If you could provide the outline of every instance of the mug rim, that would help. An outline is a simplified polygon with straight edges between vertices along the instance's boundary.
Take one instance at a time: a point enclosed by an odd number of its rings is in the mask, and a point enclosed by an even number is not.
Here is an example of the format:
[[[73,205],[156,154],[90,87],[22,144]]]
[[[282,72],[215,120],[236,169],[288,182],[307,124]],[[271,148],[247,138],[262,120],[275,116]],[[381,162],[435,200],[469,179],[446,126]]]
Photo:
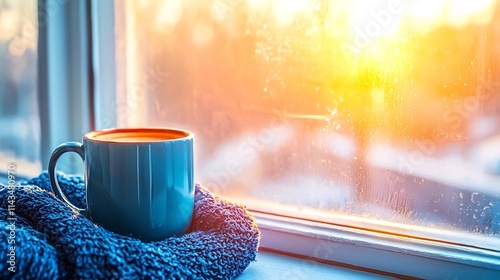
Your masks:
[[[126,144],[124,145],[137,144],[148,144],[177,141],[181,140],[185,140],[193,138],[194,134],[190,131],[183,129],[174,128],[166,127],[129,127],[125,128],[110,128],[92,131],[86,133],[83,137],[84,140],[87,140],[92,142],[101,143]],[[169,133],[178,133],[179,137],[169,139],[165,139],[148,141],[139,141],[127,142],[114,140],[98,139],[94,138],[101,135],[109,134],[118,133],[120,132],[146,132]]]

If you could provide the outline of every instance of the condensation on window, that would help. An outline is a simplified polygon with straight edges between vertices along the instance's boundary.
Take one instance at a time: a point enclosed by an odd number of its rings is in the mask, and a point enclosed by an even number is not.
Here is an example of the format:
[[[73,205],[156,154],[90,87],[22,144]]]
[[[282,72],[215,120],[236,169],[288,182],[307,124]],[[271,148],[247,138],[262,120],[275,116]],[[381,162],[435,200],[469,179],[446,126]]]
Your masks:
[[[0,0],[0,128],[0,169],[6,172],[8,164],[15,164],[17,174],[28,176],[36,176],[41,169],[40,156],[40,122],[37,101],[37,55],[38,25],[37,12],[37,1],[30,0],[24,1]]]
[[[500,232],[500,91],[500,5],[494,0],[474,1],[437,0],[433,1],[342,1],[227,0],[193,1],[166,0],[162,1],[126,1],[123,7],[124,21],[118,47],[124,59],[127,87],[119,96],[118,118],[123,125],[155,125],[189,128],[196,134],[196,177],[207,188],[223,196],[235,198],[252,207],[289,216],[318,217],[331,223],[342,214],[402,225],[476,233],[482,236],[497,236]]]

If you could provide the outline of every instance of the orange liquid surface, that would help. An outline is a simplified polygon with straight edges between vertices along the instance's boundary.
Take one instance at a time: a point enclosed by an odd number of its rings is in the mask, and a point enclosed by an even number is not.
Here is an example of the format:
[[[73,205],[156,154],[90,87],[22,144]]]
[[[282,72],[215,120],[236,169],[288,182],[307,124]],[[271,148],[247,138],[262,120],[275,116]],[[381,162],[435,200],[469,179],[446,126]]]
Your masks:
[[[99,141],[112,142],[134,143],[143,142],[158,142],[177,139],[187,137],[189,134],[183,131],[169,130],[162,130],[160,129],[156,130],[140,129],[135,130],[121,130],[102,132],[98,132],[91,134],[87,138]]]

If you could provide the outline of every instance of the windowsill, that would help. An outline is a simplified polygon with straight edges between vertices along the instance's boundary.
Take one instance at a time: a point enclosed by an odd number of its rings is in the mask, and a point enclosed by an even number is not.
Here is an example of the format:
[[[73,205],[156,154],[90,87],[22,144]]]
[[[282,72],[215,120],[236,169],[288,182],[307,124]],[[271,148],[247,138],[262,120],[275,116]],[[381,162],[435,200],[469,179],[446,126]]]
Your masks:
[[[500,252],[455,244],[415,238],[387,233],[364,230],[304,220],[282,217],[261,213],[254,213],[262,233],[261,250],[270,250],[300,257],[304,261],[318,260],[330,264],[333,270],[339,267],[352,268],[361,273],[366,272],[398,278],[449,279],[500,279]]]
[[[281,254],[263,251],[258,252],[256,262],[251,263],[250,265],[237,280],[262,279],[387,279],[388,277],[333,265],[324,264],[314,261],[300,258],[292,257]]]

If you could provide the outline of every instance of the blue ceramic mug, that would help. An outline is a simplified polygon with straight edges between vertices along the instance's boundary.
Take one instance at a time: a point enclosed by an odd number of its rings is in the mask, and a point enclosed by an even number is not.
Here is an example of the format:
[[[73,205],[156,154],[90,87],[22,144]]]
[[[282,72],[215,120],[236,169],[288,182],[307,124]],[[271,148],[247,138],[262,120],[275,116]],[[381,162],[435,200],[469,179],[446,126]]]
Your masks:
[[[105,228],[121,234],[135,237],[147,241],[161,240],[167,237],[184,233],[190,227],[194,206],[193,149],[194,135],[188,131],[176,129],[156,128],[118,128],[89,132],[83,136],[83,143],[73,142],[64,143],[55,149],[51,156],[48,170],[53,193],[68,206]],[[61,155],[67,152],[75,152],[82,158],[84,166],[84,178],[86,186],[86,209],[75,207],[66,197],[59,186],[56,175],[56,164]]]

